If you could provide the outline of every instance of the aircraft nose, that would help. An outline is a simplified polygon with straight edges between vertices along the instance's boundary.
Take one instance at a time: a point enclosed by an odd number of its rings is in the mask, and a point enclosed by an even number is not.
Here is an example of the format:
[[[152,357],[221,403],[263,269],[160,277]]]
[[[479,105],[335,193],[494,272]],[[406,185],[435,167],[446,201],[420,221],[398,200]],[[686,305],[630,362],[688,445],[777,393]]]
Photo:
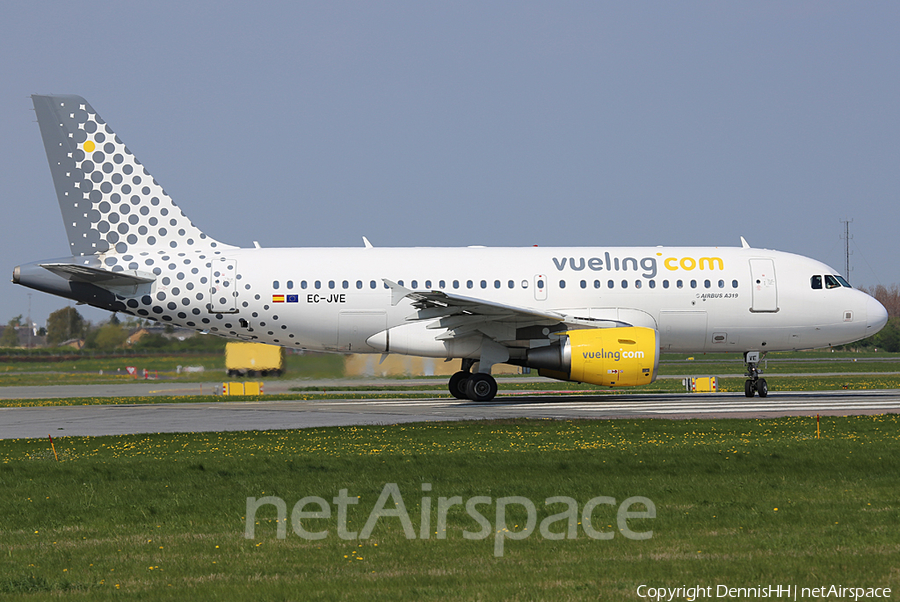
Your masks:
[[[867,336],[872,336],[881,330],[887,322],[888,318],[888,313],[884,306],[874,298],[870,297],[867,302]]]

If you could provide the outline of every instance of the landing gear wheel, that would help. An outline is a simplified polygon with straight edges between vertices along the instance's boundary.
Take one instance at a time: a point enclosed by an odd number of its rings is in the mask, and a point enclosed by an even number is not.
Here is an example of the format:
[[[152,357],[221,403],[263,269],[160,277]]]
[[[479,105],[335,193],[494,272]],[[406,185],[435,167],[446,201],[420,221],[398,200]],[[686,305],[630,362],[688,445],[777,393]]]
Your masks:
[[[753,381],[749,380],[745,380],[745,396],[749,398],[754,397],[755,389],[754,391]]]
[[[467,386],[467,382],[471,375],[471,373],[467,371],[459,371],[452,375],[449,381],[448,388],[450,392],[456,399],[468,400]]]
[[[481,402],[484,401],[489,401],[494,398],[497,392],[498,388],[496,381],[490,374],[482,373],[471,374],[467,381],[467,392],[469,400]]]
[[[761,378],[757,380],[756,389],[759,395],[759,397],[763,398],[767,397],[768,391],[767,383],[765,379]]]

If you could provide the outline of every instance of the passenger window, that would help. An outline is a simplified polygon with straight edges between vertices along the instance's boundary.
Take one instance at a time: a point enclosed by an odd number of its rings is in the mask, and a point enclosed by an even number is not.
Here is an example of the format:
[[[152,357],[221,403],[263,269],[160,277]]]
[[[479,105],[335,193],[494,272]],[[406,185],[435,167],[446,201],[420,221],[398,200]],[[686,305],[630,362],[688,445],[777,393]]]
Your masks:
[[[625,289],[628,287],[628,283],[627,280],[622,280],[621,285],[622,288]]]
[[[458,289],[460,285],[458,280],[454,280],[452,284],[452,285],[454,289]]]
[[[669,281],[667,280],[663,280],[663,287],[664,289],[668,289],[669,287]]]
[[[321,281],[317,280],[316,280],[314,284],[315,289],[320,289],[321,287]]]
[[[335,287],[335,281],[332,280],[328,282],[329,289],[334,289]]]
[[[482,289],[486,289],[487,287],[487,281],[485,280],[481,280],[480,283],[480,285]]]
[[[293,289],[293,281],[289,280],[288,282],[287,280],[287,289]]]
[[[412,280],[411,283],[411,288],[415,290],[416,289],[418,288],[418,284],[417,280]]]
[[[738,282],[737,280],[733,280],[732,282],[732,286],[734,289],[738,288]]]
[[[514,289],[515,285],[514,281],[513,280],[509,280],[508,283],[508,288],[510,289]]]
[[[607,284],[609,289],[613,289],[614,287],[614,282],[613,280],[609,280]]]
[[[543,279],[539,279],[537,283],[538,288],[542,289],[546,287],[545,286]]]
[[[349,282],[346,280],[345,279],[342,283],[342,288],[344,289],[348,289],[349,287]]]
[[[825,285],[827,289],[839,288],[841,285],[834,276],[830,275],[825,275]]]
[[[495,280],[494,283],[494,288],[497,289],[501,288],[501,283],[499,280]]]
[[[725,281],[721,279],[718,282],[718,288],[720,288],[721,289],[725,287]]]
[[[303,280],[302,280],[300,284],[302,290],[307,288],[307,281]]]
[[[370,283],[370,289],[374,289],[377,287],[377,283],[375,280],[371,280]]]
[[[440,280],[438,286],[438,288],[442,289],[446,288],[446,284],[444,280]]]
[[[559,287],[560,289],[564,289],[566,287],[566,283],[564,280],[560,280],[559,283]]]
[[[594,288],[596,289],[600,289],[601,287],[601,281],[597,280],[595,280],[594,283]]]
[[[581,280],[580,282],[580,286],[582,289],[586,289],[587,287],[587,283],[585,280]]]
[[[404,280],[400,279],[402,280],[398,280],[398,284],[401,286],[404,286]]]
[[[432,284],[430,280],[426,280],[425,283],[425,287],[426,289],[430,289],[432,288]]]
[[[523,289],[527,289],[529,285],[529,284],[528,280],[523,280],[522,283],[522,287]]]
[[[273,281],[273,289],[278,290],[280,285],[278,280],[275,281]]]
[[[651,289],[655,288],[656,284],[655,280],[650,280],[648,283],[649,288],[651,288]]]
[[[472,280],[467,280],[466,285],[468,289],[472,289],[474,286],[474,284]]]
[[[362,289],[363,287],[363,282],[360,280],[359,279],[356,283],[356,288],[358,289]]]
[[[635,283],[635,288],[641,288],[642,284],[643,283],[639,280],[636,280]]]
[[[676,281],[676,287],[680,289],[683,288],[683,281],[679,279],[679,280]]]
[[[705,280],[704,283],[704,287],[707,289],[711,288],[711,281],[709,280]]]
[[[822,289],[822,275],[813,275],[811,278],[811,288],[815,290]]]

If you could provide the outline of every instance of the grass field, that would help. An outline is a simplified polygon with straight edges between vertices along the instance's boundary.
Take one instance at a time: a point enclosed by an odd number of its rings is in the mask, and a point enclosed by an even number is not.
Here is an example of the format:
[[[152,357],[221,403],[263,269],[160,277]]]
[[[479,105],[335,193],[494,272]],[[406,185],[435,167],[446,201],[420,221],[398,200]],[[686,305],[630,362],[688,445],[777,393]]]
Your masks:
[[[153,435],[56,439],[57,463],[46,440],[0,441],[0,592],[15,600],[83,599],[302,600],[637,600],[636,586],[726,585],[740,587],[774,584],[900,587],[896,558],[900,557],[900,416],[824,417],[819,440],[813,417],[762,420],[512,421],[312,429],[300,431]],[[610,540],[588,538],[579,513],[573,539],[552,540],[536,532],[524,540],[505,539],[503,556],[495,556],[496,532],[506,534],[495,513],[499,497],[524,496],[536,506],[536,524],[566,509],[566,504],[544,504],[552,496],[572,497],[580,510],[597,495],[615,498],[615,505],[599,504],[591,515],[593,529],[612,535]],[[399,517],[381,517],[368,539],[340,539],[334,497],[344,490],[359,503],[347,507],[347,529],[359,533],[387,484],[396,482],[416,536],[407,540]],[[485,496],[492,501],[477,507],[491,525],[484,539],[464,539],[463,531],[480,532],[478,521],[460,505],[449,508],[445,539],[419,537],[423,498],[430,498],[428,533],[436,529],[438,498]],[[323,539],[307,540],[292,532],[291,507],[305,496],[319,496],[332,506],[332,518],[305,518],[301,525],[311,531],[329,531]],[[640,542],[621,535],[615,507],[631,496],[646,496],[656,508],[656,517],[627,519],[626,528],[653,536]],[[285,539],[278,539],[274,506],[257,511],[254,539],[244,538],[247,497],[284,499],[289,522]],[[524,507],[512,504],[506,514],[508,531],[521,532],[527,518]],[[566,533],[567,518],[552,523],[549,533]]]
[[[311,401],[337,399],[451,398],[443,379],[435,378],[433,384],[405,384],[402,380],[383,385],[351,386],[336,385],[325,389],[321,387],[293,387],[292,393],[272,394],[256,396],[186,395],[164,395],[109,397],[78,397],[38,399],[3,399],[0,388],[0,407],[30,407],[188,403],[226,403],[230,402],[296,400]],[[684,392],[685,386],[678,379],[661,379],[649,385],[629,388],[612,389],[591,385],[553,381],[541,382],[515,382],[519,379],[508,379],[499,382],[499,398],[514,395],[540,396],[545,395],[555,396],[563,392],[570,395],[601,396]],[[850,376],[779,376],[768,378],[771,392],[786,391],[872,390],[900,388],[900,375],[876,375]],[[719,382],[719,392],[743,392],[744,378],[721,378]]]
[[[113,397],[80,397],[37,399],[3,399],[0,388],[0,407],[37,407],[91,405],[163,404],[170,403],[219,403],[257,401],[299,400],[310,401],[337,399],[451,398],[445,383],[442,379],[435,378],[434,384],[404,384],[403,380],[384,385],[350,386],[337,385],[324,389],[320,387],[296,387],[291,389],[292,393],[270,394],[259,396],[183,395],[172,396],[164,395]],[[553,382],[516,382],[518,378],[499,382],[499,399],[509,395],[555,396],[563,392],[570,395],[600,396],[684,392],[685,388],[679,379],[663,379],[642,387],[613,389],[579,383]],[[788,391],[869,390],[900,388],[900,376],[889,375],[877,376],[811,376],[793,377],[785,376],[768,378],[771,392]],[[744,378],[723,378],[718,380],[720,392],[743,392]]]
[[[225,354],[189,354],[180,356],[152,355],[140,357],[118,357],[86,358],[68,361],[12,361],[0,362],[0,392],[3,386],[24,385],[123,383],[135,381],[126,371],[126,366],[135,366],[140,374],[146,368],[151,375],[167,381],[186,382],[207,382],[225,379]],[[299,355],[287,354],[285,361],[286,373],[289,378],[337,378],[343,375],[344,356],[333,354],[317,354]],[[194,373],[178,373],[177,366],[202,366],[205,371]],[[264,379],[257,376],[256,380]]]
[[[0,393],[3,386],[25,385],[122,383],[135,381],[126,372],[126,366],[134,366],[140,372],[144,369],[163,380],[189,383],[215,381],[225,378],[224,356],[220,354],[189,354],[180,356],[152,355],[140,357],[115,356],[94,358],[88,357],[67,361],[45,361],[39,356],[33,361],[0,361]],[[900,354],[877,353],[819,352],[771,353],[763,364],[766,377],[791,374],[832,373],[894,373],[900,377]],[[659,374],[685,376],[727,376],[744,374],[744,367],[739,354],[711,354],[690,356],[667,353],[661,357]],[[339,378],[344,376],[344,357],[337,354],[311,354],[302,355],[287,354],[285,364],[287,379]],[[204,373],[177,373],[177,366],[204,366]],[[270,380],[278,377],[265,377]]]

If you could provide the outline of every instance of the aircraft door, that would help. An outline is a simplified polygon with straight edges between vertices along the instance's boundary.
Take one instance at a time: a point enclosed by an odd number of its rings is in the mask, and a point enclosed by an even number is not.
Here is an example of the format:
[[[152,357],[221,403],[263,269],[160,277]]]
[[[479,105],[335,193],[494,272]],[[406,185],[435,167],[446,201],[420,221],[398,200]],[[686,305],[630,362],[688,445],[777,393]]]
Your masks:
[[[776,278],[775,273],[774,260],[770,259],[750,259],[752,294],[751,312],[778,312]]]
[[[209,286],[210,296],[210,301],[207,306],[210,313],[236,313],[238,290],[236,283],[237,277],[236,260],[220,258],[212,261]]]
[[[540,301],[547,301],[547,291],[548,281],[546,275],[534,275],[534,290],[535,300]]]

